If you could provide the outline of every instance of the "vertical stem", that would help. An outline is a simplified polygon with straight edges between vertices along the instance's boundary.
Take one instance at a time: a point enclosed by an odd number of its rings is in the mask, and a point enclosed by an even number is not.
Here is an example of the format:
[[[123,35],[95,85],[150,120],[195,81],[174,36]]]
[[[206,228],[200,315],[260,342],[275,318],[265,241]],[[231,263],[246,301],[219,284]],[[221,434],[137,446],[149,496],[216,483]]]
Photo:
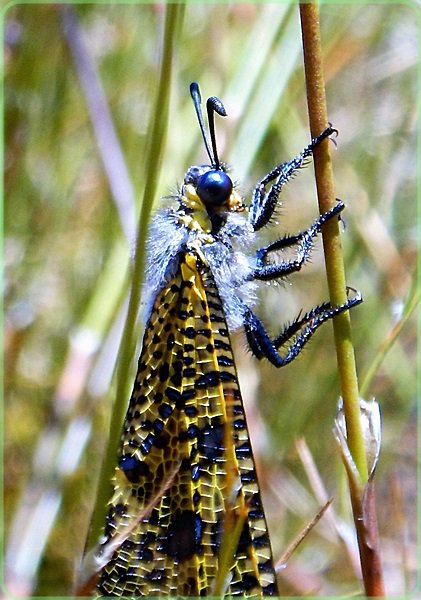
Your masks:
[[[381,566],[378,539],[373,479],[368,480],[368,466],[361,419],[357,377],[351,335],[350,314],[346,312],[339,315],[333,320],[335,341],[347,432],[347,444],[360,478],[354,478],[355,486],[350,480],[350,493],[359,548],[361,565],[365,589],[367,596],[384,596],[384,589]],[[300,4],[300,8],[308,105],[311,133],[313,138],[328,125],[321,47],[319,9],[316,3],[310,2],[305,4]],[[323,228],[323,241],[327,275],[331,301],[333,305],[342,304],[346,299],[346,288],[344,267],[340,239],[339,223],[332,220]],[[326,212],[335,204],[335,194],[328,140],[324,140],[314,151],[314,162],[320,212]]]
[[[353,458],[363,483],[369,478],[360,416],[357,374],[351,336],[351,324],[349,312],[344,312],[333,319],[335,342],[347,430],[347,440]],[[311,132],[313,138],[327,127],[328,121],[322,62],[318,6],[314,3],[300,4],[300,6],[308,106]],[[323,242],[328,283],[331,301],[334,306],[346,302],[346,284],[340,237],[339,222],[331,219],[323,228]],[[327,212],[335,203],[335,193],[328,139],[314,150],[314,163],[320,213]]]

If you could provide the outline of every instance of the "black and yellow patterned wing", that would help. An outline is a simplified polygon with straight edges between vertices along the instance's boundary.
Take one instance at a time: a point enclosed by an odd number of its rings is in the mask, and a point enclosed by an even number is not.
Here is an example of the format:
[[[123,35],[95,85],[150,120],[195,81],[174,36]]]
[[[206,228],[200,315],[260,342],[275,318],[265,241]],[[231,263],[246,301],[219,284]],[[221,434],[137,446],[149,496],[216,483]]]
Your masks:
[[[228,565],[225,590],[221,593],[251,597],[277,594],[270,548],[228,330],[219,295],[211,271],[193,251],[181,255],[178,271],[173,279],[156,298],[144,337],[137,375],[124,426],[120,459],[114,480],[114,493],[107,518],[106,543],[121,539],[111,559],[102,570],[98,586],[100,594],[110,596],[204,596],[214,594],[217,575],[222,568],[221,547],[227,548],[228,515],[240,524],[240,531],[227,562],[226,550],[223,563]]]

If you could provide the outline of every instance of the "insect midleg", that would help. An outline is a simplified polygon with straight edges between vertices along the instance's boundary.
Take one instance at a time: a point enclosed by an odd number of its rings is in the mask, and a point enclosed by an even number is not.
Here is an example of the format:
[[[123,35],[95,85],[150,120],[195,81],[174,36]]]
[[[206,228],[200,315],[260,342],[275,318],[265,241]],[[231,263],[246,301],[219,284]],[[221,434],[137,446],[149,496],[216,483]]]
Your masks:
[[[304,262],[308,260],[313,243],[312,240],[321,230],[322,225],[332,218],[340,214],[345,207],[342,202],[338,202],[332,209],[320,215],[309,229],[294,236],[288,236],[275,241],[267,246],[256,251],[257,265],[253,272],[252,277],[259,280],[273,280],[300,270]],[[276,251],[292,245],[297,245],[297,256],[295,260],[282,261],[276,264],[266,264],[265,260],[270,252]]]

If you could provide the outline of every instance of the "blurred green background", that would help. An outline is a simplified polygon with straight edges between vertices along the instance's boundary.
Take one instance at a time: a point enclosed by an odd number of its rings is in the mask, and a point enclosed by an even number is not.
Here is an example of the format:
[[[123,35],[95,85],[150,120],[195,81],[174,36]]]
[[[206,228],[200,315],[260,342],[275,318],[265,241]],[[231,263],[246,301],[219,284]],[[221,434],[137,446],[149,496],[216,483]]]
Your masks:
[[[144,163],[162,50],[165,6],[160,4],[20,5],[10,7],[4,15],[5,201],[5,402],[4,406],[5,578],[10,591],[25,596],[70,596],[86,540],[115,391],[113,375],[126,307],[130,267],[145,176]],[[343,241],[348,283],[364,292],[365,303],[351,312],[360,379],[378,356],[414,290],[417,247],[416,174],[417,98],[416,10],[402,4],[367,5],[327,4],[320,11],[330,120],[339,131],[337,152],[332,148],[337,195],[347,203]],[[184,18],[176,33],[168,133],[163,162],[157,166],[162,197],[174,192],[189,165],[206,160],[188,89],[190,81],[199,81],[203,96],[218,95],[224,102],[229,117],[217,122],[219,152],[247,197],[258,179],[278,163],[295,155],[309,140],[298,9],[287,4],[229,4],[191,3],[184,6]],[[344,476],[332,434],[339,390],[331,326],[326,324],[295,363],[279,371],[250,357],[242,334],[234,334],[239,371],[276,559],[324,501],[316,482],[319,476],[328,496],[335,496],[334,513],[324,518],[294,554],[279,578],[282,595],[339,595],[359,592],[356,551]],[[412,314],[370,382],[367,397],[377,396],[383,415],[383,446],[377,476],[379,523],[387,593],[404,595],[414,584],[416,561],[416,324]],[[273,335],[302,308],[307,310],[328,297],[320,241],[308,266],[282,285],[264,287],[257,311]],[[266,241],[305,228],[318,213],[311,165],[287,187],[278,219],[261,237]],[[135,353],[127,383],[128,395],[135,373]]]

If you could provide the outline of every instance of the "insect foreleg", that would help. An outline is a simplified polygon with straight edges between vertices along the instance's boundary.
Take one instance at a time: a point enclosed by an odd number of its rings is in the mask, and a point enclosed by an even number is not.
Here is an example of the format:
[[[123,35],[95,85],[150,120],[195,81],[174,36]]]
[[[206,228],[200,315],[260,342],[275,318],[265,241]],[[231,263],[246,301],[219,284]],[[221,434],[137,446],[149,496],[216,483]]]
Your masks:
[[[324,213],[318,217],[308,230],[304,231],[292,236],[286,236],[256,251],[256,267],[252,274],[252,278],[260,280],[270,280],[285,276],[300,270],[303,264],[308,260],[313,244],[313,238],[321,231],[321,227],[329,220],[340,214],[345,207],[343,203],[339,201],[332,209]],[[281,250],[292,245],[297,245],[296,258],[292,260],[285,261],[275,264],[267,264],[266,260],[269,253],[277,250]]]
[[[253,352],[258,359],[267,358],[275,367],[282,367],[296,358],[304,346],[320,326],[324,322],[362,302],[362,296],[358,293],[341,305],[333,306],[328,302],[322,304],[314,308],[303,316],[299,315],[291,324],[287,325],[281,333],[272,341],[260,320],[248,308],[245,314],[245,320],[244,325],[248,341]],[[285,355],[278,351],[285,346]]]
[[[256,185],[249,209],[249,220],[255,231],[258,230],[267,224],[272,216],[277,204],[279,195],[283,186],[293,175],[296,170],[303,166],[306,159],[312,155],[314,148],[326,138],[337,131],[329,125],[320,135],[313,139],[305,149],[293,159],[277,166],[271,171]],[[269,190],[266,190],[266,186],[275,180]]]

